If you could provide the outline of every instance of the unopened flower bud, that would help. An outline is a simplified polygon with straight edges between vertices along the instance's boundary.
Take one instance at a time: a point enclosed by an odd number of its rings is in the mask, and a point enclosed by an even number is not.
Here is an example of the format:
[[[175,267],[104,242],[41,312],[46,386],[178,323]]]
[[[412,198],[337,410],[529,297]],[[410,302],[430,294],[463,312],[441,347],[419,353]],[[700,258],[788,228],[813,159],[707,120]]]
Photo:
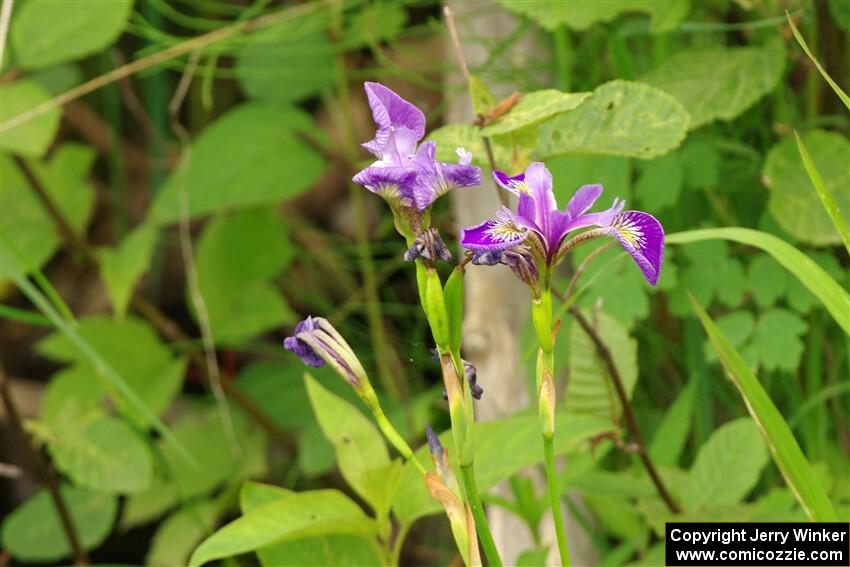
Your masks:
[[[416,238],[412,246],[404,253],[404,260],[410,262],[414,261],[419,258],[425,259],[432,263],[438,260],[450,261],[452,257],[451,253],[445,244],[436,228],[430,228],[420,233]]]

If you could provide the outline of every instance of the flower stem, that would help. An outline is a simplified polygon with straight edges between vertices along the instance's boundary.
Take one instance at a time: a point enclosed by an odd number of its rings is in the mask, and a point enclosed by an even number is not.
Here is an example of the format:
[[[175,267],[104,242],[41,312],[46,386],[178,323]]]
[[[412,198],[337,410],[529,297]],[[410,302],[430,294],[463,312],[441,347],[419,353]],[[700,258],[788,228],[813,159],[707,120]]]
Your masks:
[[[566,537],[563,514],[562,514],[560,498],[554,465],[554,449],[553,436],[544,435],[543,438],[548,489],[553,518],[556,534],[561,564],[566,567],[570,565],[570,559],[568,545]]]
[[[426,470],[411,448],[401,435],[388,419],[381,408],[373,409],[373,415],[379,427],[386,438],[399,452],[405,460],[411,461],[422,474],[426,474]]]
[[[471,461],[466,464],[461,465],[462,478],[467,497],[472,513],[474,519],[479,541],[488,560],[488,564],[492,567],[501,567],[502,563],[488,524],[476,483],[473,463]]]

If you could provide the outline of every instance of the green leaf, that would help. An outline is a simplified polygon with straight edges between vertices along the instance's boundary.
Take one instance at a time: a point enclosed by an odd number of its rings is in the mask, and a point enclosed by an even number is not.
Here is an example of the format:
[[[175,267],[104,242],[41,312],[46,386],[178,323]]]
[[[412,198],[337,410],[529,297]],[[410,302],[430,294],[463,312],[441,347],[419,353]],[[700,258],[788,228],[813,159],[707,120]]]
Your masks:
[[[739,503],[754,486],[768,460],[768,456],[765,445],[754,422],[749,418],[741,418],[725,424],[716,430],[700,449],[694,463],[689,472],[689,488],[683,495],[685,508],[692,511],[708,506],[717,507]]]
[[[98,248],[97,253],[101,278],[104,282],[115,313],[120,317],[124,316],[136,283],[149,267],[153,251],[157,241],[158,231],[153,225],[146,224],[139,227],[129,234],[114,248]]]
[[[748,287],[751,291],[756,303],[761,307],[768,307],[774,305],[778,299],[784,295],[788,287],[789,277],[788,273],[770,256],[760,255],[750,263],[748,274]]]
[[[474,435],[475,441],[474,456],[478,486],[482,493],[519,471],[534,464],[543,462],[543,448],[540,442],[539,418],[535,413],[522,413],[507,419],[475,423]],[[442,512],[440,505],[432,499],[426,489],[420,472],[412,465],[406,464],[398,494],[392,507],[401,524],[409,524],[423,516]],[[611,429],[610,420],[588,415],[575,415],[560,411],[556,414],[556,434],[554,438],[554,448],[556,456],[569,453],[595,435]],[[450,430],[439,435],[442,443],[449,448],[450,455],[455,458],[457,452],[451,450],[453,443]],[[429,453],[426,445],[415,451],[421,462],[429,463]],[[454,459],[453,464],[459,477],[460,471]]]
[[[805,322],[792,312],[784,309],[774,308],[765,312],[760,315],[753,339],[753,347],[766,371],[780,369],[788,371],[794,371],[800,363],[804,348],[804,344],[801,336],[809,329]]]
[[[662,156],[646,162],[637,162],[640,170],[640,176],[634,187],[634,194],[643,209],[652,212],[671,207],[677,203],[684,181],[685,173],[680,154],[676,152],[671,152]]]
[[[333,85],[335,80],[335,58],[334,47],[326,33],[321,30],[313,30],[315,26],[308,24],[303,31],[292,26],[282,35],[281,30],[273,28],[267,31],[252,34],[239,53],[236,62],[236,76],[243,92],[250,98],[284,101],[298,101],[320,93]]]
[[[4,209],[3,224],[22,270],[28,273],[42,267],[59,248],[62,242],[54,223],[25,177],[10,157],[0,152],[0,167],[3,173],[3,182],[0,186],[0,197]],[[48,195],[74,230],[79,233],[84,232],[93,211],[95,203],[95,191],[85,180],[97,154],[92,149],[79,144],[67,143],[58,148],[48,162],[29,161],[28,164]],[[4,242],[0,240],[0,280],[8,276],[7,263],[12,254]]]
[[[640,80],[676,97],[691,117],[689,128],[694,129],[716,119],[730,120],[738,116],[762,97],[773,90],[782,75],[785,55],[783,43],[771,43],[762,47],[719,48],[696,48],[681,50],[671,56],[658,67]]]
[[[105,316],[94,316],[81,319],[77,330],[80,336],[97,351],[102,359],[122,376],[127,386],[154,415],[159,416],[166,410],[181,388],[186,362],[184,358],[174,358],[167,346],[162,344],[150,325],[132,316],[120,321]],[[83,385],[83,381],[97,382],[97,368],[66,334],[56,333],[40,342],[39,349],[41,353],[55,360],[73,364],[80,372],[73,374],[73,382],[88,401],[96,391],[98,399],[116,394],[108,382],[100,382],[100,390],[93,390],[91,385]],[[51,422],[61,410],[62,400],[49,387],[42,418]],[[120,394],[116,400],[119,409],[130,418],[142,425],[146,424],[144,416]]]
[[[49,444],[50,454],[57,467],[71,479],[77,486],[99,492],[120,494],[142,491],[150,485],[153,474],[152,458],[146,442],[137,432],[121,419],[103,415],[88,416],[77,414],[78,419],[64,421],[65,427],[52,432],[54,437]]]
[[[691,134],[681,149],[681,157],[685,175],[685,183],[692,188],[715,188],[719,183],[722,157],[715,142],[709,138],[695,134]]]
[[[347,47],[368,46],[384,41],[391,41],[397,38],[404,29],[407,22],[407,13],[403,5],[395,2],[382,2],[364,4],[361,9],[351,17],[350,23],[342,36],[342,41]]]
[[[296,494],[255,508],[222,528],[201,543],[191,556],[189,566],[197,567],[207,562],[256,550],[276,542],[332,533],[358,534],[365,536],[373,535],[376,529],[374,521],[367,517],[359,507],[341,492],[334,490],[316,490]]]
[[[191,553],[201,540],[213,531],[219,513],[220,505],[214,501],[202,501],[197,503],[190,503],[167,518],[158,528],[152,539],[145,561],[146,565],[153,567],[171,567],[177,565],[186,565]]]
[[[269,280],[278,276],[289,263],[294,255],[294,248],[288,237],[288,227],[276,211],[269,209],[252,209],[231,215],[215,217],[206,227],[199,240],[196,251],[196,266],[200,293],[203,297],[214,339],[219,343],[238,342],[293,320],[294,316],[280,293]],[[263,253],[245,253],[259,250]]]
[[[685,244],[704,240],[725,239],[757,247],[770,254],[789,271],[810,291],[819,298],[838,324],[846,333],[850,334],[850,295],[816,263],[804,254],[789,244],[770,234],[746,228],[717,228],[681,232],[666,236],[666,244]]]
[[[770,189],[769,210],[779,225],[795,238],[803,242],[818,245],[840,244],[841,238],[824,207],[813,195],[811,181],[794,139],[786,138],[772,148],[766,158],[762,175],[765,185]],[[841,215],[845,222],[850,222],[850,192],[846,191],[850,183],[850,141],[838,133],[818,130],[803,133],[801,141],[811,154],[812,166],[819,172],[823,182],[823,190],[831,192],[837,204],[837,213]]]
[[[597,302],[601,302],[603,312],[630,328],[638,321],[647,317],[651,311],[648,294],[650,287],[634,262],[618,246],[601,253],[591,264],[580,286],[588,285],[588,288],[580,298],[577,304],[588,309],[593,309]],[[580,262],[590,250],[590,246],[576,254],[575,262]],[[666,272],[668,266],[664,266],[662,273]]]
[[[282,499],[296,494],[294,491],[276,486],[254,481],[246,481],[241,488],[239,497],[240,505],[240,510],[245,514],[256,508],[274,501]]]
[[[755,318],[751,312],[742,310],[725,314],[716,321],[719,328],[735,347],[739,347],[745,344],[752,335],[755,329]],[[710,361],[717,361],[718,359],[714,350],[709,341],[704,346],[706,359]],[[749,361],[754,368],[756,360]]]
[[[815,165],[812,158],[799,135],[795,130],[795,137],[803,164],[810,179],[820,199],[823,206],[845,246],[849,254],[850,252],[850,232],[848,229],[847,222],[843,216],[829,186],[828,186]]]
[[[485,115],[497,102],[494,96],[483,80],[476,75],[469,75],[469,88],[473,111],[479,115]]]
[[[339,469],[346,481],[360,496],[370,504],[379,518],[385,517],[388,512],[400,480],[400,466],[391,463],[385,442],[377,427],[354,406],[330,392],[308,374],[304,374],[304,380],[311,404],[324,434],[335,448]]]
[[[850,110],[850,98],[835,82],[829,75],[812,53],[790,16],[786,9],[786,16],[795,38],[798,43],[826,81],[846,107]],[[837,22],[844,22],[843,26],[839,23],[839,26],[847,30],[848,26],[846,17],[842,19],[841,15],[846,16],[848,11],[845,2],[830,2],[830,8],[833,13],[839,12],[840,16],[836,17]],[[843,14],[839,8],[836,6],[843,8]]]
[[[692,304],[720,358],[727,372],[744,400],[746,407],[770,449],[771,456],[794,494],[812,521],[836,521],[837,517],[820,481],[802,452],[789,427],[763,387],[750,370],[746,363],[699,304],[694,300]]]
[[[588,2],[584,0],[559,0],[555,2],[548,0],[500,0],[507,9],[527,16],[534,20],[543,28],[552,31],[563,25],[579,31],[585,30],[597,23],[611,21],[621,14],[629,12],[643,12],[651,17],[651,31],[656,32],[665,32],[673,30],[690,12],[690,2],[686,0],[620,0],[616,2]]]
[[[798,312],[804,314],[810,312],[812,308],[823,305],[813,293],[808,289],[797,278],[788,278],[788,283],[786,297],[789,305]],[[835,257],[831,252],[823,251],[809,251],[807,257],[815,262],[829,274],[833,278],[838,281],[844,281],[847,277],[847,273],[841,266]]]
[[[618,80],[602,84],[578,107],[543,124],[540,129],[540,137],[536,152],[538,157],[544,160],[559,154],[574,153],[607,154],[646,158],[661,155],[679,146],[685,137],[689,116],[675,98],[649,85]]]
[[[696,401],[696,382],[691,379],[666,412],[652,439],[651,443],[648,449],[651,460],[658,466],[676,466],[679,461],[691,428],[691,421]]]
[[[586,494],[585,499],[606,533],[610,534],[619,539],[629,541],[635,540],[645,542],[649,534],[649,530],[645,522],[638,512],[634,505],[628,502],[623,502],[619,496],[599,494]]]
[[[71,555],[71,548],[47,489],[41,489],[5,518],[0,529],[0,545],[18,561],[25,562],[53,563]],[[60,491],[77,533],[81,545],[84,550],[90,550],[99,546],[109,534],[116,517],[118,506],[117,497],[107,494],[90,492],[64,485]]]
[[[224,209],[249,207],[260,204],[273,203],[296,197],[305,191],[316,181],[324,170],[325,160],[299,136],[304,135],[316,136],[316,128],[308,114],[286,103],[267,101],[241,104],[230,110],[201,133],[187,158],[171,175],[153,203],[152,216],[155,221],[165,223],[178,221],[181,211],[180,190],[186,190],[188,202],[188,216],[195,217]]]
[[[25,2],[16,10],[11,30],[11,40],[16,62],[20,66],[26,69],[42,68],[66,61],[74,60],[99,51],[116,41],[124,28],[131,13],[133,4],[132,0],[113,0],[109,2],[92,2],[84,0],[64,0],[59,4],[48,2]]]
[[[577,189],[586,184],[602,184],[606,191],[601,200],[613,200],[614,196],[625,199],[629,199],[632,173],[632,159],[623,157],[603,155],[561,155],[548,160],[546,164],[556,181],[553,191],[559,204],[564,207]]]
[[[579,105],[592,94],[586,92],[578,93],[567,93],[554,89],[545,89],[525,94],[511,109],[508,113],[483,129],[480,133],[484,136],[498,135],[507,133],[537,124],[564,112],[570,111]]]
[[[18,153],[30,157],[39,157],[44,154],[52,141],[58,129],[61,111],[58,107],[49,110],[35,118],[8,130],[3,130],[0,136],[0,148],[5,151]],[[0,125],[51,99],[50,94],[32,80],[19,80],[14,83],[1,85],[2,91],[3,103],[0,107]],[[4,171],[8,170],[4,164]]]
[[[619,416],[621,409],[611,378],[603,361],[597,354],[592,340],[578,324],[572,323],[570,331],[569,379],[564,397],[565,410],[570,413],[592,415],[601,419],[614,420]],[[610,351],[627,395],[631,396],[638,378],[637,357],[637,342],[629,336],[627,330],[613,318],[600,313],[598,323],[598,332]],[[585,317],[591,320],[591,315],[586,313]]]

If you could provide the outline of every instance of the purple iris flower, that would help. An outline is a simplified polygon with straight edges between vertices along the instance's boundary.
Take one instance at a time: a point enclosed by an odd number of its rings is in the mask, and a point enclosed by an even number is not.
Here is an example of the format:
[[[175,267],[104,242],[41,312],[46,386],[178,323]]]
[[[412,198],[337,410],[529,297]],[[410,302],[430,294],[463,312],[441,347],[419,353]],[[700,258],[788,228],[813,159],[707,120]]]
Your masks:
[[[373,139],[362,145],[379,159],[355,175],[353,181],[384,198],[393,208],[403,208],[425,211],[438,197],[455,188],[476,186],[480,184],[481,174],[480,168],[470,165],[472,157],[463,147],[456,149],[460,160],[456,164],[437,161],[435,157],[436,144],[429,140],[416,147],[425,134],[425,117],[421,110],[382,84],[366,81],[365,88],[374,120],[378,128]]]
[[[615,237],[635,261],[650,284],[656,285],[663,260],[664,230],[660,222],[651,215],[640,211],[623,211],[624,201],[616,199],[608,210],[592,213],[588,212],[603,191],[600,184],[586,185],[579,188],[570,200],[565,210],[558,210],[552,187],[552,175],[543,163],[535,162],[528,167],[524,174],[511,177],[500,171],[495,171],[492,176],[500,186],[519,197],[516,213],[504,206],[497,214],[496,218],[462,230],[461,244],[482,258],[498,262],[502,254],[521,244],[531,250],[536,260],[548,267],[556,265],[568,248],[566,236],[571,232],[579,229],[595,227],[577,237],[582,240],[605,235]]]

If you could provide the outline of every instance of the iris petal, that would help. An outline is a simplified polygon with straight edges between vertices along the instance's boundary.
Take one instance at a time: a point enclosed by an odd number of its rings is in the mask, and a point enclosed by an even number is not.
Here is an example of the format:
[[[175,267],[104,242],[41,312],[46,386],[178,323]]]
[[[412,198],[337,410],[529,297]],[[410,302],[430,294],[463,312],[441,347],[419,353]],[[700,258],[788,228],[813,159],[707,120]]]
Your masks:
[[[508,249],[523,242],[527,235],[527,229],[520,227],[509,217],[510,213],[505,215],[503,210],[498,219],[490,219],[478,225],[461,230],[461,245],[467,249],[479,251],[499,251]]]
[[[390,167],[370,166],[357,173],[353,178],[354,182],[364,186],[370,191],[377,194],[393,205],[411,207],[415,206],[414,186],[417,175],[417,171],[409,167]]]
[[[636,262],[649,283],[653,286],[657,284],[663,260],[664,240],[664,231],[660,222],[650,214],[639,211],[625,211],[616,217],[610,227],[610,234],[615,237]]]

